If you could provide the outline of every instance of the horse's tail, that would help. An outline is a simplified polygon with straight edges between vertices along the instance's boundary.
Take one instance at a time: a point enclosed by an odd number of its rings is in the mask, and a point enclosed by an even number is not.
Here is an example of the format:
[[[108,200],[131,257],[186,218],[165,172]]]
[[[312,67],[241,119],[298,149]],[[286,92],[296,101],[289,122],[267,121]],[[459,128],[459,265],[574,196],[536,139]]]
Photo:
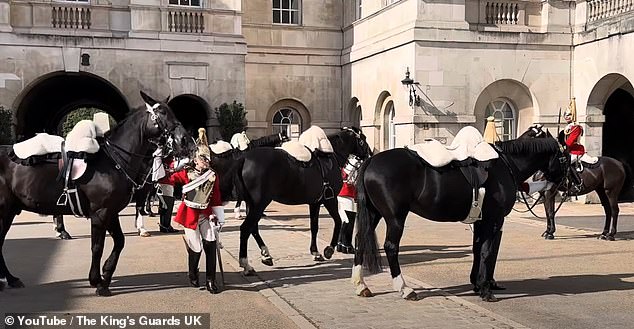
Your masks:
[[[632,186],[633,182],[632,171],[631,166],[625,161],[618,161],[622,164],[625,174],[624,181],[620,193],[620,199],[625,199],[629,202],[634,199],[634,195],[632,195]]]
[[[379,213],[367,196],[364,182],[365,172],[372,159],[367,159],[359,169],[356,183],[358,208],[357,219],[356,218],[357,232],[356,241],[357,253],[361,258],[363,264],[370,273],[377,273],[381,272],[381,257],[377,246],[376,227],[376,222],[379,218]]]

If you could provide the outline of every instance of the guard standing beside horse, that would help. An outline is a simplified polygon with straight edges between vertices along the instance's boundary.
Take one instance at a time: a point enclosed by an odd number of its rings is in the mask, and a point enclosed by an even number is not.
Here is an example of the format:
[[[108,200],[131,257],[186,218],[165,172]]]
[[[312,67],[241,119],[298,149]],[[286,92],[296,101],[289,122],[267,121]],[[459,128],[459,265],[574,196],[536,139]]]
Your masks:
[[[212,294],[220,292],[216,279],[216,260],[218,233],[225,221],[218,178],[214,171],[210,169],[210,159],[211,155],[204,128],[199,128],[198,148],[194,160],[194,167],[174,173],[170,179],[177,184],[183,184],[183,201],[180,205],[174,220],[184,227],[186,248],[188,253],[188,275],[190,284],[195,287],[199,287],[199,273],[198,266],[203,249],[206,257],[206,281],[205,288]]]
[[[356,189],[354,185],[356,181],[357,171],[361,164],[359,158],[350,154],[347,164],[342,170],[342,174],[343,184],[338,196],[337,195],[339,213],[342,220],[342,227],[336,249],[339,252],[350,254],[354,254],[354,248],[352,244],[352,239],[357,209],[355,198],[356,198]]]

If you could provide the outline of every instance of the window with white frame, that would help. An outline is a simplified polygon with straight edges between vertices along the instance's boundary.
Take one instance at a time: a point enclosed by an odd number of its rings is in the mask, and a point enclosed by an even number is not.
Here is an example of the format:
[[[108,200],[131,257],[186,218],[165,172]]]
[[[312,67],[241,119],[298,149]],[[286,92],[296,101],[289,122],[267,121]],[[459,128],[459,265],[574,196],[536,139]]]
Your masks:
[[[299,136],[302,131],[302,119],[298,112],[294,109],[290,108],[282,108],[275,113],[272,120],[273,133],[286,132],[286,135],[293,140],[298,140]]]
[[[385,7],[396,2],[401,1],[399,0],[382,0],[383,7]]]
[[[363,0],[355,0],[355,20],[361,19],[362,17],[362,4]]]
[[[201,5],[201,0],[169,0],[169,4],[172,5],[184,6],[195,7],[200,7]]]
[[[273,9],[272,13],[273,17],[273,23],[278,24],[299,25],[301,17],[301,0],[273,0]]]
[[[386,114],[387,118],[387,137],[388,141],[387,146],[388,149],[392,149],[396,147],[396,127],[394,119],[395,115],[395,112],[394,107],[392,101],[388,106],[388,110]]]
[[[507,141],[516,138],[516,125],[513,105],[504,99],[499,99],[492,102],[487,106],[486,113],[486,117],[493,116],[497,135],[500,140]]]

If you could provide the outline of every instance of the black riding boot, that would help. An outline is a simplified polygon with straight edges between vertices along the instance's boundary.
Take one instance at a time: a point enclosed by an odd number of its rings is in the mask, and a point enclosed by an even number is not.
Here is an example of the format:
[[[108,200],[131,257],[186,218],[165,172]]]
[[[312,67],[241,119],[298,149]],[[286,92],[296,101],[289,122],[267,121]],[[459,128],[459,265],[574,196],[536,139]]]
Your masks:
[[[570,168],[572,181],[571,192],[570,194],[578,194],[582,189],[582,183],[583,183],[580,175],[576,168],[576,166],[571,166]]]
[[[186,245],[188,254],[188,276],[190,285],[194,287],[200,287],[199,280],[199,269],[198,267],[201,255],[201,252],[196,252],[191,249]]]
[[[339,238],[339,242],[337,246],[337,251],[347,254],[354,254],[354,248],[352,245],[352,241],[356,214],[351,212],[345,211],[348,218],[349,222],[343,222]]]
[[[203,240],[203,248],[205,252],[206,260],[206,283],[205,287],[210,293],[215,294],[220,292],[216,280],[216,263],[217,255],[216,257],[217,241],[211,241]]]

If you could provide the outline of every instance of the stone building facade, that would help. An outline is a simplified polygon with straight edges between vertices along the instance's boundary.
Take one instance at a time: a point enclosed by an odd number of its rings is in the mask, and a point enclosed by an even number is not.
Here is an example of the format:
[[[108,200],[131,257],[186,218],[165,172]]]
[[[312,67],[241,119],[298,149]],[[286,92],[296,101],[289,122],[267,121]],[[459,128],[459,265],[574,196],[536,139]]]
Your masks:
[[[313,124],[331,131],[345,125],[360,125],[377,151],[416,143],[431,136],[449,144],[458,129],[468,124],[483,129],[486,116],[495,115],[500,138],[514,138],[533,123],[543,123],[553,130],[558,129],[559,115],[575,97],[579,120],[587,130],[582,140],[591,154],[612,156],[634,165],[634,149],[630,148],[628,129],[634,124],[634,64],[628,59],[634,48],[634,0],[490,0],[429,1],[421,0],[109,0],[61,1],[0,0],[0,105],[14,110],[16,134],[26,136],[53,129],[62,115],[78,106],[97,106],[120,118],[130,107],[140,105],[140,88],[158,97],[171,96],[170,104],[185,125],[193,128],[205,124],[212,132],[217,125],[213,108],[236,100],[246,105],[250,135],[257,136],[285,129],[294,137]],[[411,84],[403,84],[408,71]]]

